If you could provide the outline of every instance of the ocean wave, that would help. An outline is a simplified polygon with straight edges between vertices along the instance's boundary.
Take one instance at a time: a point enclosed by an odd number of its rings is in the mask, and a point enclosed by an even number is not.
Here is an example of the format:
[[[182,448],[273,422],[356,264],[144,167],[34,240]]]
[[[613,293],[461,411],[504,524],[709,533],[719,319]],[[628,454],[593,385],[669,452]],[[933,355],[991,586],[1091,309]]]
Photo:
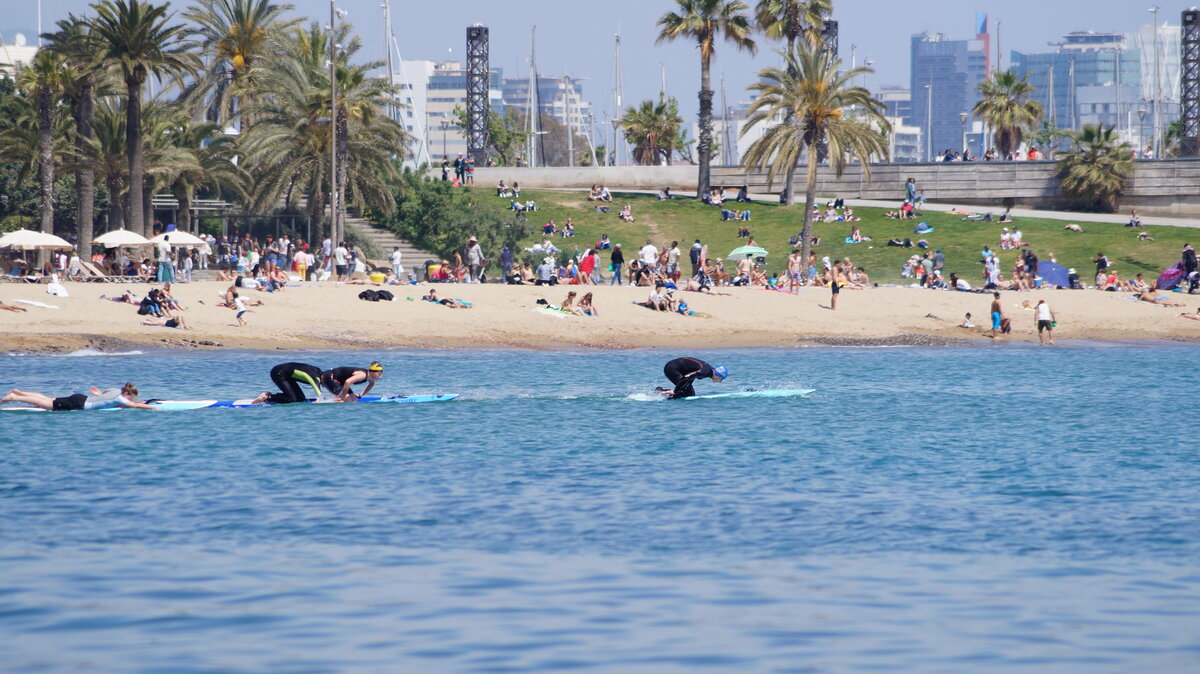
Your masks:
[[[60,357],[90,357],[113,356],[125,356],[142,355],[146,352],[140,350],[120,351],[113,351],[109,352],[90,348],[85,348],[63,354],[45,354]]]

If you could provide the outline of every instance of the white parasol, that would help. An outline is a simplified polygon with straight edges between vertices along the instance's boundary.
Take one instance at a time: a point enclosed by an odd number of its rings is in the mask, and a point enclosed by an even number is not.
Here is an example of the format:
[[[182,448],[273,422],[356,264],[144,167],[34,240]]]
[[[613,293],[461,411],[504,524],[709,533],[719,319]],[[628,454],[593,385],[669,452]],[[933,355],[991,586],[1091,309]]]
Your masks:
[[[186,232],[178,231],[172,231],[161,234],[150,239],[150,243],[155,244],[165,241],[172,247],[183,247],[202,246],[206,244],[206,241]]]
[[[43,249],[70,249],[74,247],[65,240],[52,234],[24,229],[20,229],[0,237],[0,248],[9,247],[22,250]]]
[[[125,229],[120,229],[107,232],[93,239],[92,243],[109,248],[125,246],[136,246],[149,245],[150,241],[141,235]]]

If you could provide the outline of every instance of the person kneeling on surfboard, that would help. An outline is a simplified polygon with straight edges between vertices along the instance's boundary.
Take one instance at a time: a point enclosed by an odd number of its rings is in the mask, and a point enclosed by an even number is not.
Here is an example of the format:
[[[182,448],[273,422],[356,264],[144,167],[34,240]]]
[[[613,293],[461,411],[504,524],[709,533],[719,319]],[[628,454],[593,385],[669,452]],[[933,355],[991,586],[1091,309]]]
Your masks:
[[[322,378],[322,371],[317,367],[309,364],[296,362],[278,364],[270,370],[270,377],[279,389],[280,393],[264,392],[253,400],[253,404],[269,403],[274,404],[285,404],[305,402],[307,398],[300,384],[306,384],[312,388],[316,398],[320,397],[320,382]]]
[[[378,362],[373,362],[366,368],[340,367],[325,371],[321,376],[321,384],[326,390],[335,395],[335,402],[352,402],[365,395],[373,388],[374,384],[383,375],[383,366]],[[366,381],[366,386],[359,394],[355,394],[351,386]]]
[[[146,403],[137,402],[138,388],[128,381],[120,390],[112,389],[101,390],[95,387],[90,387],[90,394],[78,394],[55,398],[40,393],[23,391],[14,389],[0,399],[0,404],[11,402],[23,402],[45,410],[58,411],[93,410],[123,407],[146,409],[158,409]]]
[[[712,365],[697,359],[685,357],[681,357],[668,362],[664,367],[664,373],[674,386],[668,397],[673,399],[691,397],[696,395],[692,383],[697,379],[710,378],[715,382],[722,382],[728,375],[727,367],[721,365]]]

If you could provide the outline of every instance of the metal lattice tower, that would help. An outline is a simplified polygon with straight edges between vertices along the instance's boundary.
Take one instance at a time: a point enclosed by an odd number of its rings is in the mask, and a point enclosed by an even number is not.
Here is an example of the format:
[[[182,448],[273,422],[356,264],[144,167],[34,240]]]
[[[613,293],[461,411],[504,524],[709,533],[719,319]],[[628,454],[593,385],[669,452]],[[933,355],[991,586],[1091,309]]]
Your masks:
[[[467,28],[467,37],[466,50],[467,56],[466,71],[467,124],[466,135],[467,153],[474,158],[478,166],[485,166],[487,161],[488,119],[490,109],[489,92],[490,79],[489,64],[489,29],[485,26],[476,24]]]
[[[830,53],[831,58],[836,59],[838,56],[838,39],[839,25],[837,20],[827,19],[823,23],[823,28],[821,32],[821,36],[824,47],[824,49]]]
[[[1192,157],[1200,156],[1200,10],[1191,9],[1182,12],[1181,23],[1181,119],[1182,129],[1180,141],[1181,145],[1180,152],[1181,156]]]

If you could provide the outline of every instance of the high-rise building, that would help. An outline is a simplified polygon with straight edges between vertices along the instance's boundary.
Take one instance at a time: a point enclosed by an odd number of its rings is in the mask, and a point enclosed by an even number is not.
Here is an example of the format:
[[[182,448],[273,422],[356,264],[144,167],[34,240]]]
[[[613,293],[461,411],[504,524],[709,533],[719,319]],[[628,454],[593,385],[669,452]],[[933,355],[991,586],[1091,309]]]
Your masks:
[[[910,90],[906,87],[894,85],[884,85],[872,92],[875,98],[885,104],[885,116],[891,118],[899,118],[906,121],[906,123],[911,123],[912,116],[912,99]]]
[[[591,103],[583,99],[582,80],[578,78],[538,76],[537,81],[537,104],[541,115],[552,117],[564,125],[568,125],[568,109],[570,116],[569,124],[577,135],[587,135],[586,131],[592,111]],[[505,104],[527,112],[530,107],[529,78],[509,78],[504,80],[502,92]]]
[[[1077,129],[1086,124],[1108,124],[1127,131],[1135,121],[1136,111],[1142,104],[1142,53],[1125,34],[1096,32],[1067,33],[1054,52],[1029,53],[1013,51],[1011,55],[1012,69],[1025,77],[1034,88],[1032,99],[1042,104],[1044,118],[1061,129]]]
[[[23,33],[16,33],[10,43],[0,36],[0,76],[11,76],[15,70],[15,64],[28,64],[32,62],[38,50],[38,46],[27,44],[27,39]]]
[[[401,88],[401,120],[409,134],[415,139],[411,155],[419,164],[428,161],[439,165],[444,153],[451,159],[467,152],[464,130],[459,126],[455,108],[466,109],[466,71],[461,62],[401,61],[395,80]],[[501,93],[502,69],[492,68],[489,74],[489,100],[492,109],[503,114],[503,103]]]
[[[990,41],[987,16],[977,15],[976,38],[955,41],[940,33],[924,33],[912,36],[911,47],[910,76],[911,114],[908,123],[922,128],[926,146],[922,155],[925,160],[932,160],[939,152],[949,149],[961,149],[963,124],[959,117],[960,113],[971,113],[973,107],[979,99],[978,86],[988,75],[991,69]],[[972,154],[979,154],[980,148],[971,148]]]

